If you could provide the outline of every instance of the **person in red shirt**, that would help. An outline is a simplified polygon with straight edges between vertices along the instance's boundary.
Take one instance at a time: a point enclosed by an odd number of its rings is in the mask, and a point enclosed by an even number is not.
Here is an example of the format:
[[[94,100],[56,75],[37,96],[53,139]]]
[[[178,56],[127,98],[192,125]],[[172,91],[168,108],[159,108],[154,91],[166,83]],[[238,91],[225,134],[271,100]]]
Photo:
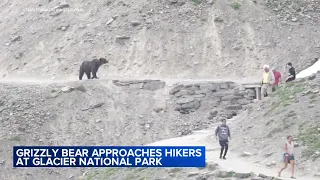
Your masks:
[[[274,68],[272,68],[273,74],[274,72],[275,81],[272,88],[272,92],[274,92],[275,91],[277,86],[279,85],[281,80],[281,76],[282,76],[280,72],[276,71],[276,69]]]

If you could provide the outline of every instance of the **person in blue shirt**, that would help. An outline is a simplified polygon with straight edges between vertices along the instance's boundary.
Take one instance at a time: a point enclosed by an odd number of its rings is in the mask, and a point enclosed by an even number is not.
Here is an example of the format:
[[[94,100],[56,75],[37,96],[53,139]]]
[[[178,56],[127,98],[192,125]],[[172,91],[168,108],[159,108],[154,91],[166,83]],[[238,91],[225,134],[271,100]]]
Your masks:
[[[219,143],[221,147],[220,155],[220,159],[226,159],[226,155],[228,150],[229,139],[231,139],[230,130],[228,126],[226,125],[226,121],[224,118],[222,121],[222,124],[217,127],[215,131],[215,132],[216,139],[219,139]]]

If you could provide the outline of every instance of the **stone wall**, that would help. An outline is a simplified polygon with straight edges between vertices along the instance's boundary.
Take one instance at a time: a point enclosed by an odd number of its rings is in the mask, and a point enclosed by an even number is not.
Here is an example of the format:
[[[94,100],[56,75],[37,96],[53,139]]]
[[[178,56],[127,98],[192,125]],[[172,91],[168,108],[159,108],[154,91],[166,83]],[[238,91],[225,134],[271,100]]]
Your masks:
[[[200,83],[184,85],[182,84],[176,84],[169,92],[170,95],[174,102],[174,108],[182,114],[186,114],[201,110],[202,111],[208,112],[207,118],[212,120],[213,119],[219,120],[220,119],[229,119],[237,115],[240,111],[244,109],[247,104],[251,103],[255,95],[251,90],[246,90],[239,85],[232,82],[210,82],[206,83]]]
[[[134,89],[142,89],[154,91],[160,89],[164,88],[165,84],[165,82],[158,80],[134,80],[136,81],[129,80],[127,81],[113,80],[113,84],[117,85],[118,86],[128,87]]]
[[[170,87],[168,95],[171,102],[173,102],[173,109],[183,114],[188,114],[197,111],[204,113],[208,113],[206,117],[210,120],[214,120],[229,119],[236,115],[245,108],[245,106],[251,103],[255,97],[255,93],[254,89],[245,89],[239,84],[232,82],[202,82],[204,83],[182,84],[176,84],[172,87]],[[114,85],[131,89],[140,89],[154,91],[162,89],[165,90],[167,87],[165,82],[158,80],[137,80],[133,81],[113,80]]]

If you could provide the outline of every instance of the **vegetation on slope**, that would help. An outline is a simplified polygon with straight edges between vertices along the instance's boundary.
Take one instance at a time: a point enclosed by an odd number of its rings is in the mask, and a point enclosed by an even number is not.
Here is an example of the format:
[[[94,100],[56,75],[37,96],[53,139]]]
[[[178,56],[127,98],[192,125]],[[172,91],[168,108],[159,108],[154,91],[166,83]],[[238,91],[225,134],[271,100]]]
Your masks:
[[[300,82],[291,82],[277,89],[277,91],[271,96],[274,98],[269,109],[265,114],[265,116],[270,114],[272,112],[277,109],[283,108],[295,102],[296,100],[297,94],[303,92],[305,89],[302,83]]]
[[[299,140],[303,142],[302,146],[303,145],[307,147],[302,153],[302,156],[311,159],[315,160],[315,159],[320,157],[320,126],[319,124],[315,124],[315,125],[304,127],[302,125],[300,129]]]

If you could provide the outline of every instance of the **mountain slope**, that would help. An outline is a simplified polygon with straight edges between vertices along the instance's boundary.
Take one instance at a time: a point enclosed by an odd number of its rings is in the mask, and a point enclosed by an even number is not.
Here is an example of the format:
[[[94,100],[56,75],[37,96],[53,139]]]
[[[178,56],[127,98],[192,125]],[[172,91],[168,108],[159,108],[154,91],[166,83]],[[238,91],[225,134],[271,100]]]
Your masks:
[[[76,79],[80,63],[85,60],[103,56],[110,60],[108,67],[101,68],[100,77],[161,78],[226,78],[259,77],[261,67],[265,63],[282,68],[286,62],[291,61],[296,66],[298,71],[319,55],[320,46],[318,25],[314,22],[319,17],[313,16],[311,20],[304,16],[299,16],[284,8],[277,10],[283,13],[287,11],[288,18],[284,18],[272,9],[277,5],[272,2],[267,2],[239,1],[240,9],[234,9],[232,1],[203,1],[199,4],[186,0],[171,1],[167,0],[156,1],[152,3],[146,0],[124,1],[115,0],[106,2],[102,1],[89,2],[82,0],[69,0],[59,4],[58,1],[45,1],[0,1],[1,12],[0,31],[0,40],[3,44],[0,48],[1,57],[0,62],[0,72],[3,77],[23,76]],[[65,11],[60,12],[54,11],[26,11],[26,8],[37,8],[50,9],[58,6]],[[304,5],[308,8],[311,3],[307,1]],[[315,7],[312,13],[317,12]]]

